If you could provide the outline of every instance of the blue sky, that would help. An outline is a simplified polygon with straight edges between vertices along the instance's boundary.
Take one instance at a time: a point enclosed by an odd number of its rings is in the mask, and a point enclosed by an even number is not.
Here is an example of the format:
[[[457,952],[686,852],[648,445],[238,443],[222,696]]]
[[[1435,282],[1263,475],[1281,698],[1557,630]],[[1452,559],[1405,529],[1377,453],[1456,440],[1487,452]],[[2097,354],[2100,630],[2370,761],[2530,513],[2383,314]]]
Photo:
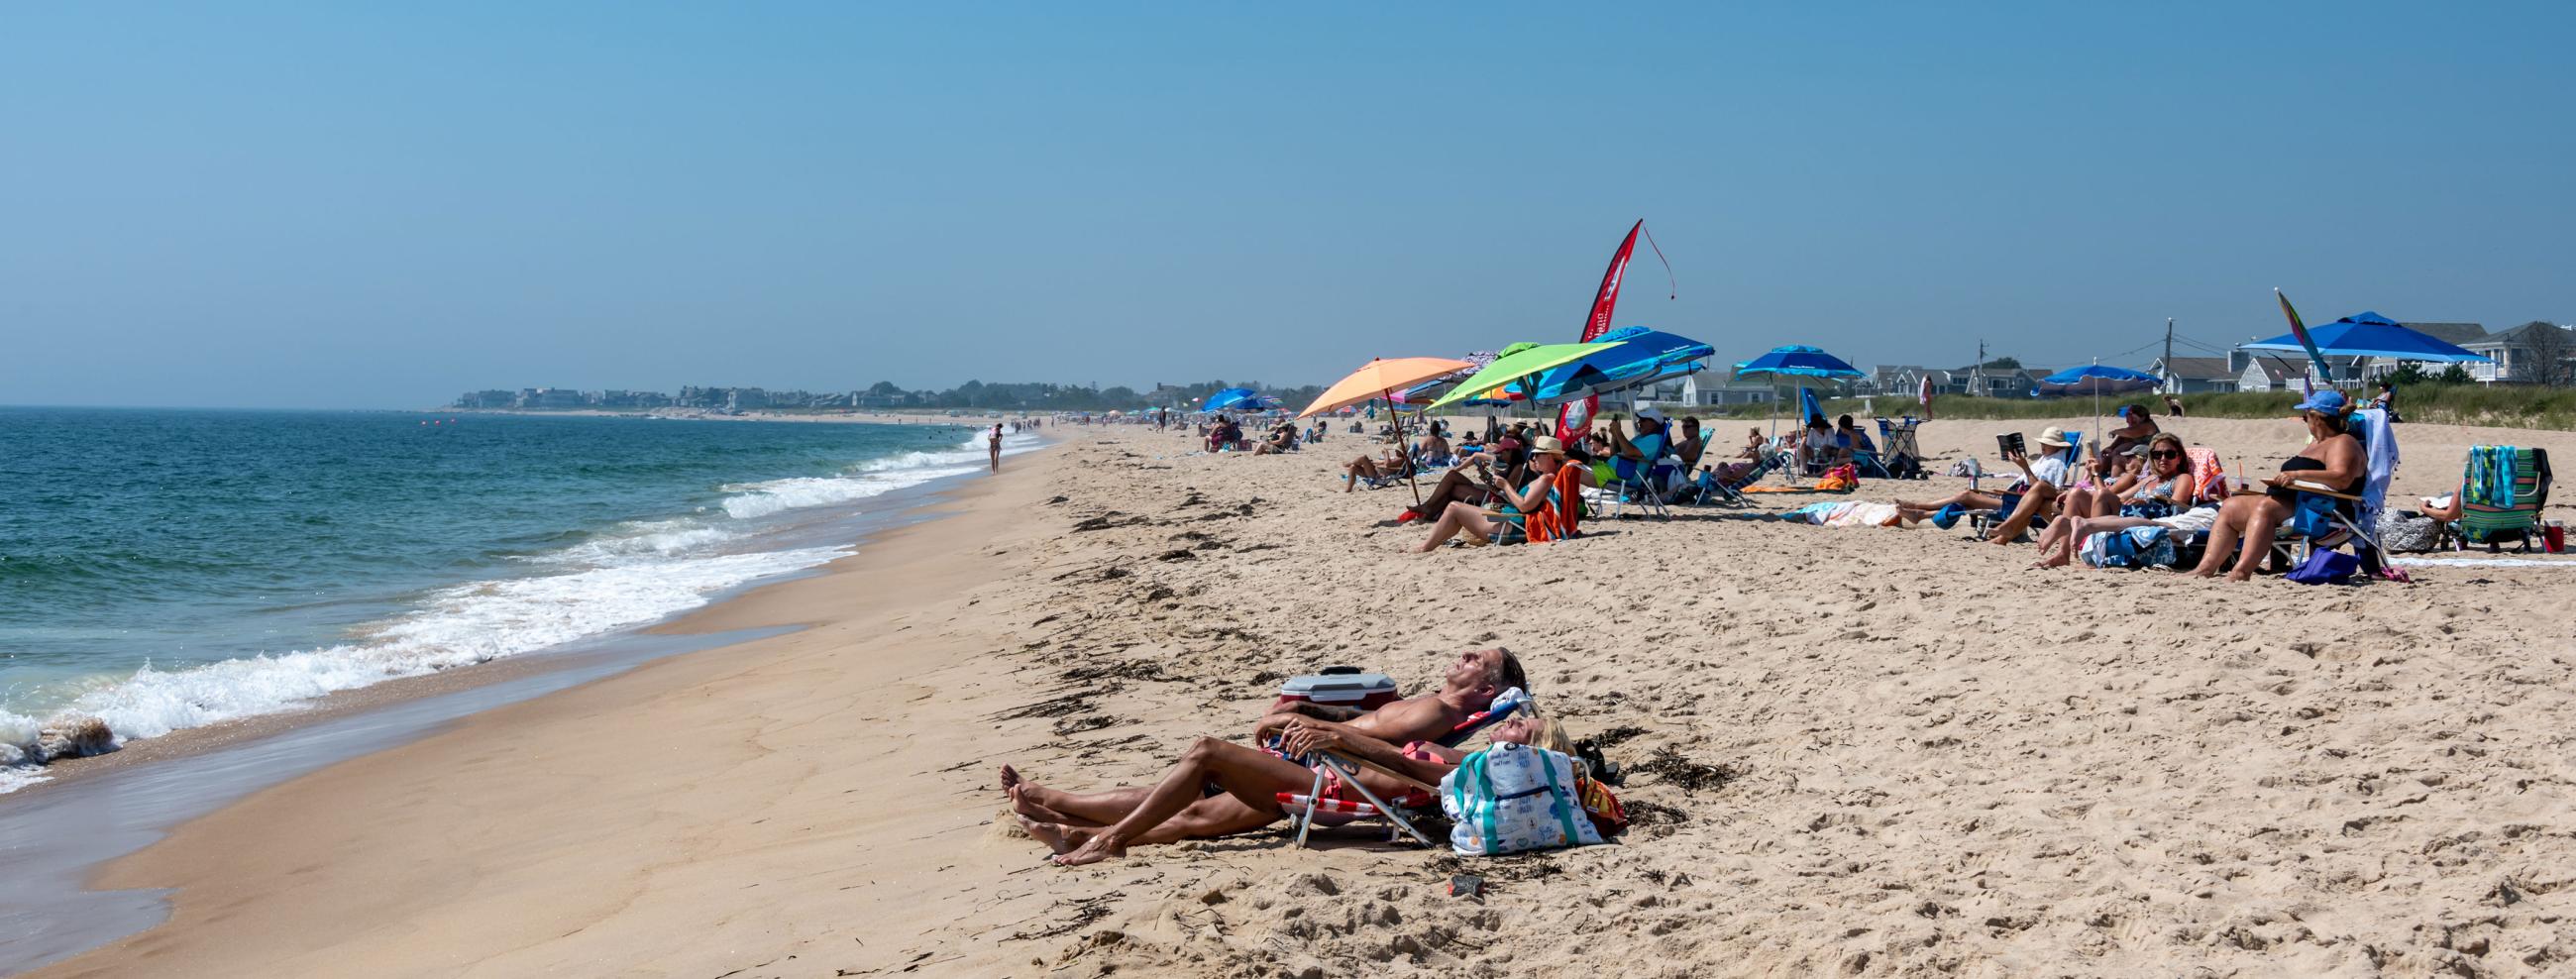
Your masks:
[[[1912,5],[1359,6],[695,4],[14,5],[0,44],[0,403],[401,407],[437,403],[468,387],[947,386],[972,378],[1134,384],[1215,378],[1324,383],[1371,357],[1573,339],[1601,266],[1631,220],[1644,217],[1679,273],[1679,299],[1643,248],[1617,318],[1706,339],[1739,359],[1784,342],[1818,343],[1861,363],[1967,363],[1978,339],[2034,364],[2136,362],[2170,315],[2185,336],[2221,343],[2279,331],[2268,291],[2284,287],[2313,321],[2371,308],[2403,320],[2576,321],[2576,82],[2570,5],[1981,5],[1971,12]]]

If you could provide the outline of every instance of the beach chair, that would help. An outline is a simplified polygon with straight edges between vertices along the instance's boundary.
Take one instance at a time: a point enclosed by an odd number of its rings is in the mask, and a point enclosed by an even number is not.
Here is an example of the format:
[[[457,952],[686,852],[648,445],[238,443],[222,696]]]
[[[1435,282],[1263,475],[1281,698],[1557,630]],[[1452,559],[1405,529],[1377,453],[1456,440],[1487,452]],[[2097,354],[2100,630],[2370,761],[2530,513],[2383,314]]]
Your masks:
[[[2003,522],[2019,504],[2022,493],[2004,492],[1996,494],[2004,504],[1998,508],[1967,511],[1965,515],[1979,540],[1986,539],[1994,525]],[[2086,440],[2080,437],[2071,439],[2068,446],[2057,453],[2067,465],[2070,480],[2083,478],[2082,465]]]
[[[2369,466],[2359,494],[2345,494],[2323,484],[2305,480],[2292,480],[2286,485],[2297,493],[2291,520],[2285,521],[2270,544],[2272,553],[2294,567],[2319,549],[2330,550],[2350,546],[2361,562],[2365,575],[2377,573],[2386,564],[2376,531],[2380,508],[2395,468],[2396,442],[2384,409],[2367,409],[2353,413],[2366,449],[2374,461],[2385,457],[2387,464]],[[2251,553],[2240,546],[2238,561]],[[2312,525],[2304,530],[2299,526],[2303,519]]]
[[[1307,793],[1280,792],[1276,797],[1300,848],[1305,846],[1311,829],[1318,825],[1337,826],[1375,817],[1386,821],[1390,843],[1408,834],[1425,846],[1438,845],[1413,824],[1424,815],[1436,815],[1438,787],[1347,755],[1325,752],[1311,760],[1317,774]],[[1453,749],[1481,730],[1508,717],[1529,704],[1529,696],[1518,688],[1508,689],[1485,710],[1472,714],[1434,742]],[[1408,789],[1390,800],[1379,795],[1358,781],[1358,772],[1364,768],[1404,783]],[[1361,794],[1365,802],[1321,798],[1328,773]]]
[[[1600,477],[1598,496],[1587,492],[1586,499],[1598,499],[1604,504],[1611,519],[1621,518],[1627,505],[1634,504],[1649,513],[1665,519],[1671,518],[1666,502],[1680,482],[1679,463],[1673,452],[1670,441],[1666,438],[1664,451],[1651,459],[1642,460],[1636,464],[1637,479],[1623,480],[1611,474]],[[1618,460],[1608,460],[1607,473],[1615,473]]]
[[[1928,478],[1928,473],[1922,465],[1922,455],[1917,439],[1918,421],[1909,415],[1894,421],[1883,418],[1875,420],[1880,433],[1878,454],[1883,468],[1889,475],[1885,478]]]
[[[2529,552],[2554,478],[2545,449],[2510,446],[2475,446],[2470,449],[2458,497],[2462,511],[2460,520],[2444,525],[2440,539],[2466,545],[2485,544],[2491,552],[2499,552],[2501,543],[2518,542],[2517,552]]]
[[[1546,502],[1534,513],[1522,514],[1491,508],[1482,511],[1485,515],[1504,521],[1506,528],[1495,542],[1504,544],[1521,542],[1540,543],[1579,536],[1583,499],[1580,482],[1581,469],[1571,464],[1560,468],[1552,478]]]
[[[1784,465],[1784,458],[1775,451],[1764,451],[1756,461],[1755,466],[1732,481],[1721,481],[1708,472],[1700,473],[1687,488],[1696,492],[1692,502],[1704,505],[1748,506],[1751,502],[1744,490]]]

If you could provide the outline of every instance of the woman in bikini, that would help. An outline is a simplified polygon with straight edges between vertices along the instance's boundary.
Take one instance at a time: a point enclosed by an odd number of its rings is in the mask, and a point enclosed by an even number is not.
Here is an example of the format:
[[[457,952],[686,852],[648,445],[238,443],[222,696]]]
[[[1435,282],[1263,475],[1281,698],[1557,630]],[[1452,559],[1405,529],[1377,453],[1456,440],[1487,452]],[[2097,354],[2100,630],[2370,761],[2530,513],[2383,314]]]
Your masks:
[[[2366,479],[2367,457],[2360,440],[2350,431],[2351,402],[2340,391],[2329,389],[2314,393],[2294,407],[2308,428],[2313,441],[2297,455],[2286,461],[2279,474],[2265,479],[2266,492],[2230,497],[2218,512],[2206,553],[2193,575],[2213,578],[2230,557],[2236,557],[2240,542],[2250,542],[2245,555],[2237,558],[2229,580],[2247,581],[2261,562],[2277,528],[2292,515],[2298,492],[2287,485],[2294,480],[2322,485],[2339,494],[2356,495]]]

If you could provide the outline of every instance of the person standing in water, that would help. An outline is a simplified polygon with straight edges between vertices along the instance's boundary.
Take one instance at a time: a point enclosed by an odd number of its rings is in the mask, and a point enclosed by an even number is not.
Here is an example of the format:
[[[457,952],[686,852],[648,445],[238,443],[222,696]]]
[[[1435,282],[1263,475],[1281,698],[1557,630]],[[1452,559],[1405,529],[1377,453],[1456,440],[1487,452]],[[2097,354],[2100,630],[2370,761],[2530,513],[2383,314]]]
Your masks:
[[[999,470],[1000,451],[1003,434],[1001,423],[996,423],[988,434],[988,449],[990,460],[991,471],[997,474]]]

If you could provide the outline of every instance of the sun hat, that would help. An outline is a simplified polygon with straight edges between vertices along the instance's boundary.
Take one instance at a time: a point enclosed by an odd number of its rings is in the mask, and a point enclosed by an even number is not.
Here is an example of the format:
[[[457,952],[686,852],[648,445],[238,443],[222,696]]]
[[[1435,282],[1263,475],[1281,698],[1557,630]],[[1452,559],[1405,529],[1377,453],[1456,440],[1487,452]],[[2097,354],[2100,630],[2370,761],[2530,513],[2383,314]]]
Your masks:
[[[1532,442],[1532,452],[1536,454],[1546,454],[1565,455],[1566,451],[1563,444],[1557,437],[1542,435],[1534,438]]]
[[[2063,429],[2054,425],[2044,428],[2038,441],[2040,445],[2060,448],[2065,448],[2071,445]]]
[[[1639,420],[1651,420],[1660,424],[1667,420],[1665,415],[1658,409],[1648,405],[1637,410],[1634,416]]]
[[[2348,399],[2341,391],[2333,389],[2315,391],[2291,409],[2295,412],[2315,411],[2328,414],[2341,414],[2348,406]]]

